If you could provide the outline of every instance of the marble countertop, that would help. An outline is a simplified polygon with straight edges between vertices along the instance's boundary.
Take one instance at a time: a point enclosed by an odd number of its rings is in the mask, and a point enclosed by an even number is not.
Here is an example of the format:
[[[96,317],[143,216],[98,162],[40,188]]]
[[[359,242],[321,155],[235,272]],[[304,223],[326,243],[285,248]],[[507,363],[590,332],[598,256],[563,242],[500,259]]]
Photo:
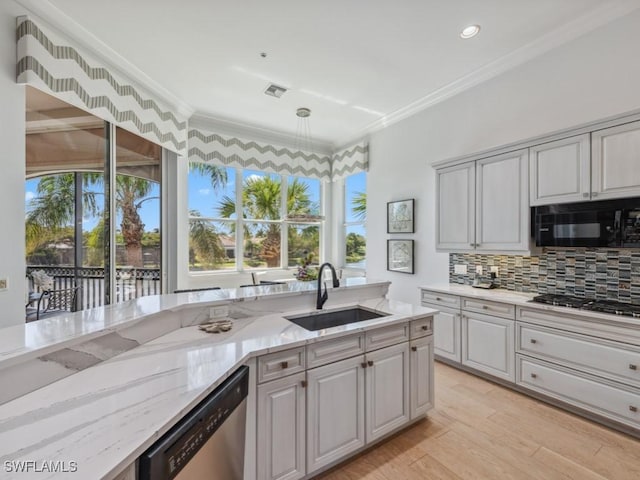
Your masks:
[[[532,300],[536,293],[532,293],[516,292],[498,288],[494,289],[488,289],[474,288],[468,285],[452,284],[435,284],[419,286],[419,288],[436,292],[512,304],[522,307],[553,312],[578,318],[588,321],[599,321],[604,323],[613,324],[636,329],[640,329],[640,319],[627,316],[617,315],[566,307],[533,302]]]
[[[237,317],[230,332],[215,335],[203,333],[196,326],[180,328],[105,361],[0,406],[0,465],[1,477],[22,479],[111,478],[130,464],[159,437],[236,369],[253,356],[434,314],[436,310],[375,297],[342,305],[333,305],[330,310],[357,304],[389,315],[380,318],[314,332],[303,329],[282,317],[284,313],[291,315],[309,313],[311,309],[270,311],[261,310],[260,302],[242,302],[234,305]],[[61,473],[12,473],[7,471],[7,462],[32,461],[39,467],[46,462],[74,462],[77,472]],[[141,304],[149,311],[162,307],[178,309],[183,299],[170,295],[145,302],[142,298],[131,310],[123,307],[134,319]],[[213,291],[184,294],[191,296],[188,300],[211,302],[222,299]],[[244,291],[241,295],[257,295],[262,287],[257,287],[255,292]]]
[[[418,288],[442,293],[495,301],[516,304],[521,304],[529,302],[537,294],[531,293],[517,292],[499,288],[491,289],[487,289],[475,288],[468,285],[454,284],[435,284],[431,285],[423,285]]]
[[[149,316],[163,312],[177,312],[183,309],[198,306],[209,306],[253,300],[258,300],[265,297],[274,298],[284,298],[316,290],[316,282],[299,282],[295,281],[280,285],[267,285],[234,289],[224,289],[142,297],[126,302],[52,317],[35,322],[25,323],[0,329],[0,369],[16,363],[99,337],[107,333],[133,325]],[[336,291],[389,283],[370,281],[363,277],[341,279],[341,287],[331,290]]]

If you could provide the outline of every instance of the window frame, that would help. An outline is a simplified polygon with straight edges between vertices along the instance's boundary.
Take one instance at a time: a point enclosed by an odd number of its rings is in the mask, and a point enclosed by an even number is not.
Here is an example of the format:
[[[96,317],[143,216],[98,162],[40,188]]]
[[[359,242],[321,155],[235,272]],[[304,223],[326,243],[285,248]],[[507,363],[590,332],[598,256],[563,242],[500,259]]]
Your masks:
[[[368,179],[366,171],[361,171],[347,176],[342,179],[342,215],[341,236],[342,240],[341,245],[345,245],[341,253],[343,261],[343,269],[356,272],[366,272],[366,260],[367,262],[366,245],[365,248],[365,267],[355,267],[347,263],[347,230],[351,227],[355,227],[359,226],[363,227],[366,233],[366,219],[355,221],[347,221],[348,216],[347,213],[348,206],[347,181],[349,177],[362,174],[365,179],[365,187],[364,191],[366,195]]]
[[[319,227],[318,253],[318,264],[321,264],[324,256],[323,237],[326,226],[326,221],[323,217],[326,188],[323,180],[294,175],[284,174],[225,166],[224,168],[235,170],[235,219],[215,216],[203,216],[195,217],[190,215],[190,206],[187,200],[187,216],[189,224],[194,220],[221,223],[235,223],[236,227],[235,239],[236,243],[235,269],[220,269],[192,270],[188,263],[188,275],[219,275],[249,272],[260,270],[274,271],[281,270],[291,270],[298,267],[288,265],[288,236],[289,226],[310,225]],[[254,218],[243,218],[243,189],[244,175],[246,171],[253,172],[259,172],[265,175],[277,175],[280,179],[281,191],[280,212],[279,219],[273,220]],[[244,267],[245,224],[270,224],[280,224],[280,264],[276,267]],[[297,220],[288,220],[287,201],[289,177],[311,180],[319,182],[319,196],[318,203],[321,219],[317,221],[311,221],[305,222]],[[187,190],[189,191],[189,180],[187,176]],[[197,160],[193,162],[205,163]]]

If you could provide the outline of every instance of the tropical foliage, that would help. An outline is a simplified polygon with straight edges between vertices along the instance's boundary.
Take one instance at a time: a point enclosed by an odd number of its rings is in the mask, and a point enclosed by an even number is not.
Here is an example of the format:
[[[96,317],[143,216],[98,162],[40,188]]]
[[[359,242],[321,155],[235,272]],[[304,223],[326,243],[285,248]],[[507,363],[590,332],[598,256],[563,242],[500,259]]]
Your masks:
[[[44,257],[52,264],[58,263],[51,255],[52,244],[59,243],[73,245],[73,226],[75,219],[75,184],[76,176],[73,172],[41,176],[35,194],[28,205],[26,219],[26,252],[29,263],[41,263]],[[142,245],[145,234],[144,227],[139,211],[144,202],[156,197],[148,197],[153,187],[153,182],[142,178],[122,175],[116,175],[116,207],[121,214],[120,230],[118,236],[125,245],[125,263],[137,267],[143,267]],[[83,195],[82,202],[83,217],[103,217],[103,212],[98,199],[103,195],[103,175],[96,173],[81,173]],[[87,253],[85,263],[98,266],[104,263],[104,218],[101,218],[92,231],[83,233]]]
[[[219,236],[211,222],[195,218],[200,216],[199,212],[191,209],[190,214],[191,218],[190,225],[189,247],[190,251],[190,264],[198,262],[205,268],[213,268],[220,263],[225,260],[225,251]]]
[[[367,205],[367,199],[366,192],[355,192],[352,201],[351,207],[355,218],[360,221],[366,221]]]
[[[279,220],[281,216],[282,194],[282,183],[278,177],[253,175],[244,180],[242,188],[242,214],[244,219],[269,220]],[[254,222],[245,222],[245,237],[251,242],[252,252],[244,252],[249,255],[247,262],[249,266],[259,266],[258,260],[265,263],[267,267],[280,267],[281,249],[281,238],[280,223]],[[308,193],[308,185],[295,178],[287,187],[287,211],[291,214],[309,213],[313,206]],[[222,199],[218,208],[221,217],[230,219],[236,212],[235,200],[225,195]]]

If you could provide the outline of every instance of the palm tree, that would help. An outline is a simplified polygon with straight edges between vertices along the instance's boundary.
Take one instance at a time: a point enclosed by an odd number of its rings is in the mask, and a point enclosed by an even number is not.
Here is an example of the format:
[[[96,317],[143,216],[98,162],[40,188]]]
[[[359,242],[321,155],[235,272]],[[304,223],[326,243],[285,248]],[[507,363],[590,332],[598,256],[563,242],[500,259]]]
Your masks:
[[[355,192],[352,201],[352,211],[356,219],[362,221],[366,221],[367,205],[367,196],[366,192]]]
[[[75,173],[64,173],[60,174],[43,176],[40,180],[37,187],[37,195],[31,200],[30,209],[26,216],[26,250],[28,256],[42,245],[49,242],[64,229],[74,223],[75,215]],[[101,177],[98,173],[86,173],[82,175],[83,187],[83,209],[86,214],[96,215],[99,211],[96,199],[97,192],[90,190],[90,187],[98,183]]]
[[[66,226],[73,224],[75,215],[75,173],[70,173],[42,176],[37,186],[37,194],[32,201],[26,219],[26,236],[27,254],[33,251],[45,241],[49,241]],[[116,179],[116,207],[122,211],[121,230],[126,248],[127,264],[142,268],[142,237],[145,230],[139,214],[139,209],[144,201],[151,199],[148,195],[154,185],[151,181],[137,177],[118,175]],[[95,216],[102,212],[98,206],[97,197],[100,193],[89,188],[102,182],[102,173],[84,173],[82,177],[83,185],[83,213]]]
[[[205,265],[211,267],[225,259],[225,250],[217,233],[211,223],[204,220],[195,219],[192,217],[200,217],[200,213],[192,209],[189,213],[192,218],[189,224],[190,234],[189,238],[190,248],[194,254],[191,263],[195,263],[195,256]]]
[[[190,171],[194,171],[203,176],[209,176],[212,186],[214,190],[222,189],[226,186],[228,179],[227,171],[225,167],[214,165],[214,164],[198,162],[190,162],[189,167]]]
[[[195,263],[195,256],[204,264],[211,266],[226,260],[226,253],[219,236],[212,224],[203,220],[193,219],[202,215],[196,209],[189,212],[191,218],[190,223],[190,249],[194,254],[192,263]],[[227,169],[223,167],[208,163],[196,162],[190,162],[189,167],[190,171],[194,171],[205,177],[209,177],[212,186],[214,190],[222,190],[226,185],[228,180]]]
[[[116,175],[116,207],[122,211],[122,218],[120,226],[125,246],[127,264],[136,267],[143,267],[142,244],[142,240],[144,232],[144,224],[139,214],[139,210],[143,202],[152,198],[148,196],[153,186],[152,182],[146,179],[124,175]]]
[[[268,176],[250,176],[244,180],[242,191],[243,218],[259,220],[280,220],[282,202],[281,193],[281,183],[279,179]],[[264,236],[259,252],[259,257],[266,261],[268,267],[276,267],[280,265],[280,224],[266,223],[265,226],[253,232],[250,231],[249,226],[245,223],[245,233],[246,237],[255,236]],[[308,193],[308,185],[295,178],[289,186],[287,192],[287,208],[289,213],[309,213],[311,205]],[[224,218],[230,218],[236,211],[235,200],[225,195],[218,206],[219,215]]]

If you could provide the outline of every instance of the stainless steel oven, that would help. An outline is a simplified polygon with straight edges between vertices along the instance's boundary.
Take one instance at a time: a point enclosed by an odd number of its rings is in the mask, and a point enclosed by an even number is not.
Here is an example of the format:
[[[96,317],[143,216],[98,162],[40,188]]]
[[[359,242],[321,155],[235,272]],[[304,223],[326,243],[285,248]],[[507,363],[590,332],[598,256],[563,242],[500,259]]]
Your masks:
[[[235,372],[148,449],[138,460],[138,480],[202,480],[243,480],[244,452],[246,421],[246,399],[248,392],[248,367],[244,366]]]
[[[534,233],[537,246],[577,247],[606,247],[615,248],[640,247],[640,198],[631,199],[551,205],[534,208],[535,228]]]

